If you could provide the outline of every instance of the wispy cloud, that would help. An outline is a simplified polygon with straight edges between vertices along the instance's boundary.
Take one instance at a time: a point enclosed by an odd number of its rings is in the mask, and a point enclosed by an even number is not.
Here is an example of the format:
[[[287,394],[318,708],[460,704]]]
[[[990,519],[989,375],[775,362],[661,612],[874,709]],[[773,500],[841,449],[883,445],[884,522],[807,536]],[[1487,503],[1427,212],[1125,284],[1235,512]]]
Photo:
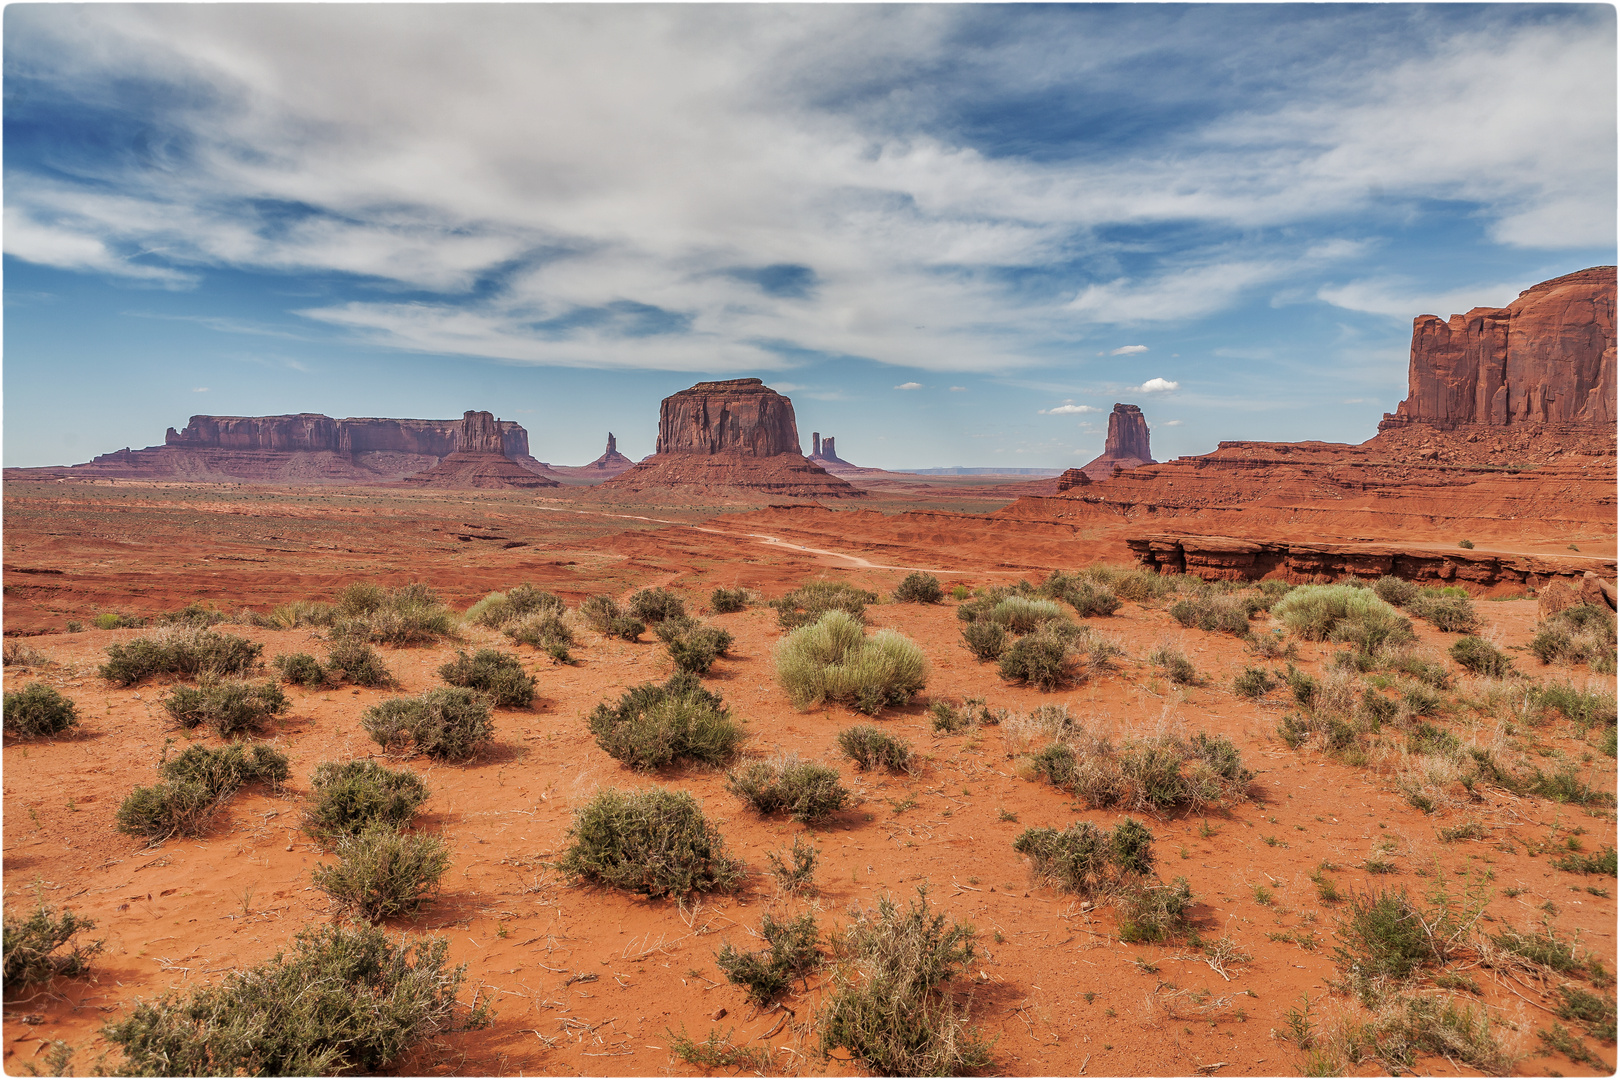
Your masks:
[[[908,391],[918,390],[923,388],[923,384],[913,381],[908,381],[892,387],[897,390]]]
[[[1070,415],[1099,413],[1104,411],[1093,406],[1066,404],[1054,408],[1039,410],[1040,415]]]
[[[1128,345],[1112,350],[1110,354],[1116,356],[1141,354],[1148,351],[1148,347],[1143,345]]]

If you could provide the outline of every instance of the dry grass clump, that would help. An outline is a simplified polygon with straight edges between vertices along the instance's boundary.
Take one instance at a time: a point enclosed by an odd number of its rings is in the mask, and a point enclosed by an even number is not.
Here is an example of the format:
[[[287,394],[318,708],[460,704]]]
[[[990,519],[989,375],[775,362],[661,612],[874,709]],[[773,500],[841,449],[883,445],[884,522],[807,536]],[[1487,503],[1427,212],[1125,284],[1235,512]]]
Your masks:
[[[964,698],[957,707],[945,701],[933,701],[929,707],[932,729],[936,735],[954,734],[973,727],[1000,724],[1001,714],[991,712],[983,698]]]
[[[1154,862],[1151,833],[1140,822],[1127,817],[1114,830],[1104,830],[1089,822],[1077,822],[1061,831],[1050,828],[1028,828],[1014,840],[1014,850],[1028,857],[1035,876],[1066,892],[1090,896],[1106,894],[1126,881],[1138,879],[1151,872]]]
[[[243,785],[255,782],[278,784],[289,777],[288,757],[265,743],[237,743],[218,748],[194,745],[160,766],[160,783],[152,787],[136,787],[119,808],[115,821],[120,831],[156,842],[176,834],[192,836],[201,835],[217,810]]]
[[[819,931],[813,914],[808,912],[795,919],[780,923],[768,913],[763,917],[758,936],[768,944],[764,950],[750,952],[738,950],[728,942],[723,942],[716,955],[717,965],[731,983],[746,987],[748,1002],[763,1007],[789,989],[795,979],[803,978],[821,966],[823,958],[819,948]]]
[[[388,699],[366,710],[361,719],[362,728],[388,753],[405,756],[413,752],[448,761],[470,760],[494,739],[489,702],[481,693],[465,688],[443,688],[428,691],[419,696]]]
[[[517,644],[527,644],[547,654],[554,662],[562,664],[572,663],[573,659],[570,649],[576,644],[575,636],[562,614],[555,610],[548,609],[534,614],[527,615],[517,622],[504,628],[503,632]]]
[[[52,662],[44,653],[17,640],[12,640],[4,643],[0,650],[0,663],[5,667],[16,667],[29,668],[48,665]]]
[[[225,634],[209,629],[178,626],[162,629],[151,635],[106,647],[107,661],[99,667],[99,676],[125,687],[153,675],[174,675],[191,678],[207,675],[222,677],[248,675],[257,667],[263,646],[236,635]]]
[[[829,612],[841,611],[864,627],[865,604],[878,602],[876,593],[856,587],[846,582],[820,580],[808,583],[769,604],[778,610],[778,622],[781,629],[790,630],[817,623]]]
[[[429,644],[456,637],[457,617],[426,584],[414,583],[391,589],[371,583],[354,583],[339,593],[330,633],[335,641],[366,641],[397,646]]]
[[[1360,651],[1369,654],[1385,645],[1395,645],[1414,640],[1411,624],[1373,590],[1355,585],[1303,585],[1292,590],[1272,607],[1272,615],[1301,637],[1315,641],[1327,640],[1352,644]]]
[[[354,834],[377,822],[399,829],[409,824],[429,796],[427,785],[414,772],[390,770],[371,760],[359,759],[345,762],[322,762],[312,773],[310,799],[303,816],[306,830],[316,838],[327,839]]]
[[[1246,666],[1233,678],[1233,691],[1239,696],[1253,700],[1261,698],[1279,685],[1279,681],[1264,669]]]
[[[904,705],[926,685],[930,666],[918,645],[896,631],[884,629],[867,638],[859,619],[841,610],[829,610],[820,619],[785,636],[777,645],[774,657],[776,673],[794,707],[801,710],[829,701],[848,703],[855,710],[874,715],[886,705]]]
[[[1067,706],[1058,704],[1040,706],[1026,714],[1007,714],[1000,719],[1000,737],[1008,754],[1014,757],[1031,753],[1035,748],[1057,740],[1065,740],[1081,730],[1080,721],[1070,715]]]
[[[1160,599],[1177,590],[1177,577],[1172,575],[1161,575],[1156,571],[1138,566],[1120,567],[1100,562],[1091,564],[1080,571],[1080,575],[1094,583],[1108,589],[1121,600],[1140,602]]]
[[[850,804],[852,796],[842,785],[837,771],[829,766],[801,759],[795,754],[786,754],[770,762],[754,762],[727,776],[727,788],[763,815],[786,811],[793,820],[808,824],[819,823]]]
[[[770,872],[776,879],[779,887],[785,891],[801,895],[809,895],[815,891],[814,875],[819,849],[803,835],[794,837],[791,847],[779,851],[768,851],[766,856]]]
[[[742,726],[724,707],[720,696],[705,689],[694,674],[678,673],[661,686],[649,682],[624,691],[616,705],[598,704],[588,718],[588,726],[598,745],[612,757],[632,767],[645,770],[666,766],[678,760],[691,760],[717,766],[731,759],[746,736]]]
[[[1538,623],[1529,648],[1541,663],[1588,664],[1594,673],[1613,675],[1616,670],[1616,619],[1614,613],[1591,604],[1580,604],[1565,609]]]
[[[1381,599],[1393,606],[1401,607],[1406,605],[1418,596],[1421,587],[1414,582],[1393,576],[1386,575],[1376,580],[1372,586],[1374,593]]]
[[[833,943],[837,963],[832,990],[819,1017],[822,1053],[845,1048],[875,1074],[893,1076],[948,1076],[981,1070],[991,1066],[990,1044],[968,1025],[966,1010],[946,988],[953,979],[967,971],[975,956],[974,929],[932,912],[923,889],[903,912],[889,896],[879,900],[877,909],[862,911]]]
[[[688,616],[664,620],[654,626],[655,635],[664,643],[668,655],[678,670],[699,675],[707,674],[716,660],[730,649],[735,639],[731,633],[714,625],[702,623]]]
[[[908,574],[897,587],[893,597],[898,601],[925,604],[939,603],[943,599],[944,593],[938,578],[931,574],[918,571]]]
[[[78,977],[88,971],[89,959],[104,949],[104,940],[72,945],[66,952],[59,952],[77,934],[94,928],[94,921],[77,916],[65,908],[58,917],[53,908],[40,901],[25,918],[18,920],[6,918],[3,924],[3,980],[7,987],[47,981],[58,976]]]
[[[557,864],[562,871],[612,887],[657,896],[730,888],[744,876],[745,864],[728,856],[718,830],[706,820],[691,794],[654,788],[636,793],[604,788],[577,813],[569,833],[570,844]]]
[[[860,770],[865,771],[877,765],[894,772],[910,772],[915,764],[915,756],[907,741],[885,733],[873,725],[858,725],[841,731],[837,738],[838,744]]]
[[[459,649],[454,660],[445,663],[438,670],[439,676],[452,686],[468,688],[482,692],[497,706],[528,708],[532,702],[536,687],[536,680],[524,670],[518,657],[491,649],[480,649],[470,657]]]
[[[185,607],[174,611],[160,614],[153,620],[160,625],[181,625],[199,628],[207,628],[227,620],[226,614],[214,607],[199,600],[194,600]]]
[[[456,995],[464,979],[465,965],[447,969],[448,942],[443,938],[390,940],[382,930],[366,926],[333,925],[301,929],[289,954],[283,951],[264,964],[230,971],[219,985],[198,988],[186,996],[167,994],[155,1001],[137,1001],[128,1015],[102,1029],[107,1039],[124,1050],[120,1071],[132,1075],[182,1076],[259,1075],[315,1076],[386,1071],[414,1047],[440,1034],[486,1026],[491,1018],[487,1004],[473,1007],[458,1024]]]
[[[176,686],[162,704],[173,719],[183,727],[190,729],[205,723],[210,724],[221,738],[230,739],[241,733],[258,731],[278,715],[289,710],[290,704],[279,685],[273,680],[252,684],[238,680],[218,680],[205,678],[199,686]]]
[[[1198,672],[1188,657],[1180,649],[1170,645],[1161,645],[1149,658],[1150,662],[1157,666],[1171,682],[1180,685],[1196,685],[1199,681]]]
[[[559,597],[529,584],[520,584],[504,591],[489,594],[472,605],[463,616],[463,621],[498,630],[516,622],[547,614],[560,617],[567,607]]]
[[[770,1052],[764,1048],[739,1046],[732,1040],[737,1029],[733,1028],[723,1034],[718,1027],[713,1027],[701,1044],[692,1039],[683,1023],[680,1033],[666,1027],[666,1035],[669,1039],[671,1052],[685,1062],[706,1070],[718,1069],[743,1070],[766,1076],[772,1067]]]
[[[625,613],[611,596],[599,595],[588,599],[580,605],[579,614],[594,631],[609,637],[617,637],[627,641],[635,641],[646,628],[643,622]]]
[[[1471,633],[1479,628],[1480,620],[1466,591],[1459,586],[1420,589],[1405,605],[1412,614],[1429,622],[1439,630],[1457,633]]]
[[[1241,636],[1248,633],[1250,617],[1261,608],[1253,599],[1212,588],[1203,587],[1189,595],[1184,595],[1169,607],[1168,614],[1182,626],[1212,632],[1223,632]]]
[[[77,707],[73,701],[45,683],[33,682],[16,691],[6,691],[3,696],[3,730],[8,737],[23,739],[54,736],[70,730],[78,724]]]
[[[338,835],[335,846],[339,864],[318,866],[312,873],[313,885],[335,900],[340,911],[356,913],[374,922],[414,914],[432,901],[438,891],[439,881],[450,862],[450,854],[444,841],[436,837],[401,832],[397,827],[385,821],[373,821],[357,831]]]
[[[1188,740],[1169,732],[1128,737],[1116,746],[1111,740],[1072,725],[1024,764],[1020,769],[1074,795],[1096,808],[1118,807],[1132,811],[1196,810],[1244,797],[1254,773],[1243,767],[1238,749],[1225,737],[1198,732]]]
[[[1462,637],[1451,646],[1449,654],[1457,663],[1472,673],[1492,678],[1504,678],[1513,673],[1512,660],[1505,653],[1484,639],[1470,635]]]
[[[1041,593],[1069,604],[1080,617],[1111,616],[1121,605],[1121,601],[1110,587],[1095,576],[1080,574],[1065,574],[1055,570],[1040,587]]]
[[[1304,1069],[1307,1076],[1343,1076],[1376,1061],[1383,1070],[1414,1072],[1421,1056],[1442,1057],[1468,1066],[1485,1075],[1501,1076],[1510,1074],[1517,1059],[1502,1046],[1498,1024],[1493,1023],[1485,1009],[1447,994],[1390,994],[1374,1008],[1363,1013],[1345,1012],[1317,1030],[1304,1021],[1296,1038],[1309,1055]]]

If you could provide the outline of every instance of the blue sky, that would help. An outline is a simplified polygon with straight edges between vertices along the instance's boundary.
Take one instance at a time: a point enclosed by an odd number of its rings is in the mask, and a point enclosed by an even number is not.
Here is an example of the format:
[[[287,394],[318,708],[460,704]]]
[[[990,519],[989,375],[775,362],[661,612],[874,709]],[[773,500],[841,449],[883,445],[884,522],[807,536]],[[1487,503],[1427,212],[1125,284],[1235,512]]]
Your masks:
[[[812,429],[837,436],[841,456],[864,465],[1068,467],[1097,455],[1114,401],[1142,405],[1159,459],[1210,451],[1220,439],[1365,440],[1404,394],[1411,317],[1506,303],[1531,283],[1616,258],[1616,10],[1598,5],[649,6],[619,5],[11,5],[5,9],[4,463],[50,465],[155,442],[193,413],[449,417],[479,407],[526,425],[537,458],[574,465],[596,457],[610,428],[633,458],[652,452],[659,399],[700,379],[756,375],[793,397],[806,450]]]

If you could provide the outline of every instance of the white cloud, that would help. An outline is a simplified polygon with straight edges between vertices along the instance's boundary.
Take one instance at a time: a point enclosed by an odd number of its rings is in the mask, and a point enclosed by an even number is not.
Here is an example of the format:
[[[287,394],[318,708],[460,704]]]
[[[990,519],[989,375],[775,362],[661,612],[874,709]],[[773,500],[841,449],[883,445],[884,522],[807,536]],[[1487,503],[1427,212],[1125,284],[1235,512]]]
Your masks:
[[[1318,298],[1337,307],[1383,315],[1408,321],[1421,314],[1430,314],[1445,318],[1452,314],[1460,314],[1477,307],[1501,307],[1516,299],[1519,292],[1535,283],[1501,283],[1461,287],[1437,293],[1408,277],[1353,281],[1341,286],[1324,286],[1317,291]]]
[[[1143,345],[1128,345],[1113,350],[1110,354],[1115,356],[1141,354],[1148,351],[1148,347]]]
[[[908,391],[917,390],[923,388],[923,384],[914,381],[910,381],[894,386],[894,389]]]
[[[1132,389],[1141,393],[1149,394],[1174,391],[1179,389],[1178,382],[1155,377]]]
[[[193,393],[206,393],[210,391],[210,387],[194,387],[192,390]]]
[[[1101,409],[1091,406],[1067,404],[1055,408],[1039,410],[1040,415],[1066,415],[1100,413]]]
[[[1161,421],[1157,426],[1166,427],[1174,427],[1181,426],[1185,421],[1178,419],[1173,420]]]
[[[950,392],[964,392],[968,389],[962,386],[952,386],[948,388]]]

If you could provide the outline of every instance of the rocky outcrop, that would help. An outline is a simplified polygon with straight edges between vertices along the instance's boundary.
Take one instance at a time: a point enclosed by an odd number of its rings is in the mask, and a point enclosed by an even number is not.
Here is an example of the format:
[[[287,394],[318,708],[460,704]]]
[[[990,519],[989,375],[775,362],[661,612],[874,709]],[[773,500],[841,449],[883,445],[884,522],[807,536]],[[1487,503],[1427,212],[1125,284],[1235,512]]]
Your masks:
[[[1610,266],[1585,269],[1531,287],[1505,308],[1477,308],[1446,320],[1430,314],[1415,318],[1409,365],[1409,395],[1380,425],[1380,431],[1413,423],[1450,429],[1463,425],[1505,426],[1543,423],[1614,424],[1616,392],[1616,267]]]
[[[829,466],[842,466],[850,468],[857,468],[850,463],[840,458],[836,453],[835,437],[829,436],[824,438],[817,432],[812,435],[813,450],[808,459]]]
[[[1133,404],[1115,403],[1109,419],[1104,453],[1080,469],[1093,481],[1107,480],[1121,472],[1149,464],[1157,464],[1151,456],[1148,427],[1139,407]]]
[[[605,451],[599,458],[582,467],[584,471],[609,476],[615,476],[633,467],[635,463],[617,450],[616,437],[609,431]]]
[[[184,430],[167,429],[165,446],[183,449],[216,449],[291,452],[329,452],[345,455],[381,452],[401,453],[441,458],[461,448],[463,421],[372,418],[334,419],[321,414],[304,414],[251,417],[193,415]],[[495,421],[491,416],[492,430],[499,438],[492,450],[514,458],[529,455],[527,431],[512,421]]]
[[[502,433],[493,415],[486,411],[466,411],[456,434],[457,449],[429,468],[405,478],[404,483],[421,487],[489,489],[529,489],[559,487],[558,481],[542,475],[507,456],[503,451]]]
[[[814,497],[860,496],[863,492],[801,455],[791,400],[765,386],[758,378],[699,383],[662,401],[656,453],[602,485],[602,491],[619,494],[708,493],[724,496],[762,494]]]

